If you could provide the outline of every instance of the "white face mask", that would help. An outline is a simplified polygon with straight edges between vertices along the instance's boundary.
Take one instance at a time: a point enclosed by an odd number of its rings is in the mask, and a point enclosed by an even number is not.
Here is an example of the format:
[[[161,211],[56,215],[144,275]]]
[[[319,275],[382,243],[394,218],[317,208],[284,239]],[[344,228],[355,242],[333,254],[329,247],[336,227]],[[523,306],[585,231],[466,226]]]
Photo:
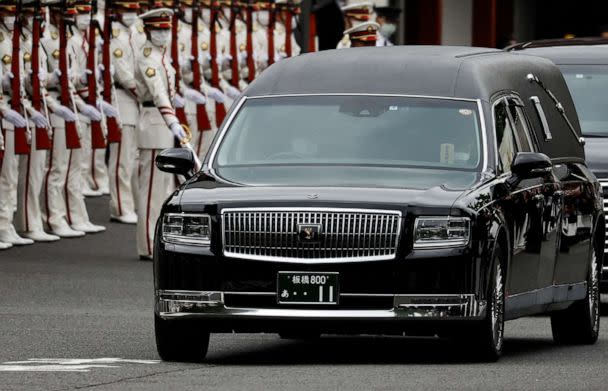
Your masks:
[[[91,15],[89,14],[84,14],[82,15],[77,15],[76,18],[76,24],[78,29],[81,30],[85,30],[89,28],[91,20]]]
[[[161,47],[165,47],[169,46],[171,39],[171,31],[169,30],[152,30],[150,34],[150,38],[153,45]]]
[[[380,34],[386,38],[388,38],[394,34],[396,30],[396,25],[391,23],[384,23],[380,28]]]
[[[128,27],[129,27],[134,24],[137,19],[137,13],[131,12],[126,13],[122,14],[122,22]]]
[[[269,12],[266,10],[260,10],[262,11],[258,11],[257,16],[258,23],[259,23],[263,26],[268,26],[269,22]]]
[[[206,8],[204,9],[202,9],[201,16],[205,24],[209,25],[210,23],[210,9]]]
[[[192,9],[188,8],[184,10],[184,20],[188,23],[192,23]]]
[[[14,28],[15,20],[15,16],[8,16],[4,17],[4,23],[7,28],[12,31]]]

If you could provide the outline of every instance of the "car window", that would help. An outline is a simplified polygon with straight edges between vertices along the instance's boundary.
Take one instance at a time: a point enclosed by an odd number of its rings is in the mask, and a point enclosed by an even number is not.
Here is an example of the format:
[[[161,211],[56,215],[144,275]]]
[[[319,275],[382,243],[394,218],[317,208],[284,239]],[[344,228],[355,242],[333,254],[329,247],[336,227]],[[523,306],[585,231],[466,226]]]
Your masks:
[[[506,101],[503,99],[494,106],[494,115],[496,135],[499,155],[499,165],[503,172],[509,172],[514,158],[518,150],[517,147],[516,135],[510,121]]]
[[[533,152],[532,141],[530,137],[530,132],[528,128],[527,123],[525,118],[521,107],[512,102],[508,106],[509,109],[510,119],[517,138],[518,151],[525,152]]]

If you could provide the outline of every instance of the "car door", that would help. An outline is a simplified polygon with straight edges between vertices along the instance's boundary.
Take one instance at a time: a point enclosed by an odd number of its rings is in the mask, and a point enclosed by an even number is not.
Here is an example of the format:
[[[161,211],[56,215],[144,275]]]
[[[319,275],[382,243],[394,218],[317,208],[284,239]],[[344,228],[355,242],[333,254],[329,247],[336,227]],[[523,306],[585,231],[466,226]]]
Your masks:
[[[512,98],[503,97],[494,102],[493,106],[499,165],[499,173],[504,179],[504,194],[499,197],[499,204],[506,221],[509,232],[512,256],[508,268],[506,290],[507,296],[516,296],[506,303],[518,308],[535,304],[535,298],[524,294],[530,294],[537,289],[541,249],[540,240],[542,236],[542,216],[540,204],[544,182],[543,178],[521,179],[516,178],[511,175],[511,164],[517,152],[533,152],[532,140],[522,127],[518,127],[511,113]]]
[[[563,184],[564,194],[563,217],[561,227],[561,237],[560,250],[554,278],[556,285],[562,285],[582,282],[586,280],[589,258],[591,236],[593,231],[594,197],[593,176],[585,165],[575,161],[564,161],[555,167],[556,174]]]
[[[534,214],[531,222],[534,226],[530,227],[529,236],[527,240],[528,249],[540,253],[538,272],[538,280],[539,296],[536,304],[544,304],[553,301],[552,289],[545,289],[553,286],[557,255],[557,248],[559,241],[559,235],[562,198],[559,182],[552,172],[540,179],[539,187],[531,190],[533,202],[530,206]],[[539,145],[526,114],[523,102],[517,97],[508,98],[509,104],[509,115],[518,138],[531,152],[539,152]]]

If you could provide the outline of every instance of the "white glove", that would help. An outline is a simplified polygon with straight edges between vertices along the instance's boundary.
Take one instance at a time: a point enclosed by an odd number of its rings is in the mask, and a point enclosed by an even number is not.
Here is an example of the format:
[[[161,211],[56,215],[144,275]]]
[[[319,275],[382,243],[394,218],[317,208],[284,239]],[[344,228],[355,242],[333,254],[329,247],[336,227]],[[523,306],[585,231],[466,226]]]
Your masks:
[[[26,127],[27,123],[26,119],[19,113],[17,111],[10,109],[8,109],[3,115],[5,120],[9,122],[14,125],[14,126],[19,128],[24,127]]]
[[[2,81],[2,85],[5,90],[9,90],[11,86],[11,81],[14,77],[14,75],[12,72],[8,71],[9,72],[4,73]]]
[[[51,126],[50,125],[45,115],[44,115],[38,111],[31,108],[30,113],[30,120],[34,123],[37,128],[48,128]]]
[[[231,55],[227,55],[221,56],[223,55],[218,55],[216,61],[220,67],[221,66],[224,64],[228,65],[231,60],[232,60],[232,56]]]
[[[181,95],[177,94],[176,94],[173,99],[173,103],[176,108],[183,108],[185,105],[185,101],[183,97]]]
[[[78,119],[77,118],[76,114],[71,110],[65,106],[61,105],[59,105],[53,110],[54,114],[60,117],[66,121],[67,122],[74,122]]]
[[[87,69],[80,75],[79,79],[81,84],[86,85],[88,84],[88,78],[92,73],[92,71],[88,69]]]
[[[79,112],[93,121],[100,121],[102,120],[102,116],[100,112],[93,106],[88,104],[84,104],[79,107]]]
[[[218,89],[213,87],[209,87],[207,90],[207,94],[209,98],[214,100],[219,103],[224,103],[226,99],[226,96]]]
[[[206,66],[209,64],[212,58],[208,52],[204,52],[204,53],[199,54],[198,60],[199,64]]]
[[[184,92],[184,97],[188,100],[198,105],[202,105],[206,104],[206,100],[205,96],[201,93],[193,89],[189,88],[186,88]]]
[[[173,134],[177,139],[181,141],[182,140],[186,137],[186,134],[182,126],[182,125],[177,122],[175,122],[171,124],[170,129]]]
[[[112,118],[114,118],[118,116],[118,112],[116,108],[114,106],[103,100],[100,100],[100,104],[98,105],[101,110],[105,116]]]
[[[240,96],[241,92],[236,87],[229,85],[231,86],[227,86],[225,93],[230,99],[234,100]]]
[[[61,72],[59,68],[56,68],[51,74],[50,80],[50,84],[55,85],[59,84],[60,82]]]
[[[44,67],[40,69],[38,73],[38,78],[41,84],[44,85],[45,85],[48,78],[48,73],[47,71]],[[30,76],[32,73],[32,72],[30,69],[29,72]]]

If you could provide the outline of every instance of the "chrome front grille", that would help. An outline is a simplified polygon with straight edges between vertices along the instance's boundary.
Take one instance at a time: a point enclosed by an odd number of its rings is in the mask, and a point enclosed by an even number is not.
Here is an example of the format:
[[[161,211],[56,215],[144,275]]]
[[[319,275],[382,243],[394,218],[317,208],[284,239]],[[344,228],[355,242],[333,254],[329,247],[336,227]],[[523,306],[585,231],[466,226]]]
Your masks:
[[[605,215],[608,219],[608,178],[602,178],[604,179],[599,179],[599,181],[602,187],[603,195],[603,207],[605,214]],[[606,226],[606,230],[605,228],[606,234],[604,252],[606,254],[608,254],[608,221],[607,219]]]
[[[241,208],[237,209],[223,209],[222,214],[222,236],[225,256],[248,259],[287,262],[317,263],[386,260],[395,258],[401,230],[401,212],[384,210],[311,208]],[[309,242],[302,230],[311,226],[319,233]]]

